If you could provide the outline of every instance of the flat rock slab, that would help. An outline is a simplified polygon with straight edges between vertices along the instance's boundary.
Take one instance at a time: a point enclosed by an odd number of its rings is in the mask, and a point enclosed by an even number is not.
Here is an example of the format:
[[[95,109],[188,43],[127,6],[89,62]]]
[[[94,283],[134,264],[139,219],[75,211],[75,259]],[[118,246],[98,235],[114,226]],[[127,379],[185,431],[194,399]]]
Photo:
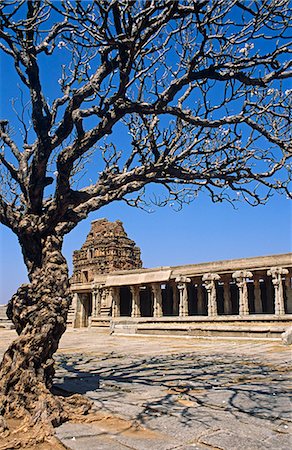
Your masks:
[[[153,448],[158,448],[162,450],[168,450],[174,448],[180,447],[180,443],[169,437],[161,433],[157,433],[131,424],[130,422],[119,419],[115,421],[113,417],[109,421],[105,418],[93,424],[77,424],[67,423],[58,428],[57,433],[58,438],[69,448],[78,450],[87,449],[85,450],[104,449],[121,450],[126,449],[149,450],[153,450]]]
[[[81,393],[92,399],[98,414],[102,413],[104,417],[93,423],[80,424],[66,423],[56,430],[57,436],[69,449],[104,450],[175,450],[211,449],[232,450],[287,450],[291,448],[292,421],[289,397],[291,381],[291,350],[280,343],[249,341],[225,341],[218,339],[205,340],[164,337],[118,337],[86,330],[70,330],[65,333],[56,357],[56,371],[55,386],[69,393]],[[0,354],[15,335],[15,331],[0,331]]]
[[[291,403],[289,399],[289,392],[291,357],[286,347],[264,342],[260,344],[242,343],[202,342],[201,347],[196,340],[195,350],[183,341],[176,341],[170,346],[170,338],[161,340],[128,338],[129,350],[125,353],[125,342],[116,337],[116,347],[107,353],[98,354],[91,352],[58,353],[57,360],[56,382],[58,387],[67,391],[83,393],[93,401],[97,411],[102,412],[118,422],[109,424],[106,420],[92,424],[65,424],[57,429],[57,436],[69,449],[98,449],[175,450],[211,449],[232,450],[286,450],[291,447]],[[167,340],[167,347],[162,346]]]

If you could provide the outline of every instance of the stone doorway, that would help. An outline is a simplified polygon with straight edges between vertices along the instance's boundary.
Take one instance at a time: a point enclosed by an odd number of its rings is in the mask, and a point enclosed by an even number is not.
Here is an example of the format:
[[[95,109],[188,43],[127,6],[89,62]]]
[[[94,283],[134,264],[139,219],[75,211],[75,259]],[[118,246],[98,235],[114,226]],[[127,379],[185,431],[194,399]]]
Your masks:
[[[132,305],[132,295],[129,287],[121,287],[120,290],[120,316],[122,316],[131,317]]]
[[[151,290],[148,286],[142,286],[140,289],[140,303],[141,317],[153,317],[153,302]]]

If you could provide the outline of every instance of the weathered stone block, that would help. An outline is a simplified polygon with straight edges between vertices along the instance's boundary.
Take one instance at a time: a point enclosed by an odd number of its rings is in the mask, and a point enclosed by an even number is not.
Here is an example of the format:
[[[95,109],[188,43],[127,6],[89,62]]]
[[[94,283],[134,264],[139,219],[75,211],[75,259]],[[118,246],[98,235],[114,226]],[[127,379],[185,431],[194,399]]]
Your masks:
[[[281,339],[282,337],[282,342],[286,345],[291,345],[292,343],[292,327],[289,327],[283,334],[282,332]]]

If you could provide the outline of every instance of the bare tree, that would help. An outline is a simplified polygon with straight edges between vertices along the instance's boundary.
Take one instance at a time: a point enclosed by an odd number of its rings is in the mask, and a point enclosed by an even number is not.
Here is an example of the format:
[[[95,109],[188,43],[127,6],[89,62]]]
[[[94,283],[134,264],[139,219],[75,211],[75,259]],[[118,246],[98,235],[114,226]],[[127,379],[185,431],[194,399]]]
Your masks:
[[[292,74],[288,31],[291,12],[288,0],[239,1],[235,0],[140,0],[50,1],[2,0],[0,7],[0,49],[13,64],[20,88],[20,102],[13,104],[20,125],[21,133],[4,117],[0,123],[1,152],[0,157],[1,181],[0,220],[18,236],[30,282],[20,287],[9,303],[8,312],[19,336],[6,351],[0,368],[0,413],[3,417],[15,414],[37,424],[44,422],[56,425],[70,415],[70,400],[52,396],[53,355],[65,330],[67,314],[71,300],[66,262],[62,254],[62,238],[90,213],[115,200],[122,200],[135,206],[144,205],[144,188],[151,183],[160,184],[166,195],[155,200],[161,204],[172,202],[179,206],[192,200],[204,189],[214,201],[242,199],[254,205],[265,202],[274,190],[289,196],[291,141],[291,98],[287,83]],[[53,99],[48,93],[45,74],[55,64],[60,65]],[[110,139],[118,123],[130,137],[128,148],[124,149]],[[76,182],[82,168],[90,165],[91,178],[93,160],[96,164],[94,179],[79,188]],[[81,408],[86,409],[86,404],[74,398]],[[94,151],[94,159],[85,160]],[[61,51],[64,63],[60,63]]]

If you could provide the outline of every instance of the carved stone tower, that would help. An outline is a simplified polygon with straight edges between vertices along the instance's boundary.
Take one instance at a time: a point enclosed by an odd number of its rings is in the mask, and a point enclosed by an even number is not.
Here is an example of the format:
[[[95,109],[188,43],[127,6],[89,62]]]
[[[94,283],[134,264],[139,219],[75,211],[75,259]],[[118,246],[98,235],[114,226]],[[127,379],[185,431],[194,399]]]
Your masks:
[[[133,240],[129,239],[121,221],[111,222],[104,218],[96,220],[91,223],[91,229],[85,241],[80,250],[74,251],[73,256],[73,264],[74,268],[73,273],[72,282],[82,282],[84,283],[93,281],[94,273],[98,274],[109,273],[120,270],[127,270],[141,268],[142,264],[140,256],[140,248],[138,248]]]

